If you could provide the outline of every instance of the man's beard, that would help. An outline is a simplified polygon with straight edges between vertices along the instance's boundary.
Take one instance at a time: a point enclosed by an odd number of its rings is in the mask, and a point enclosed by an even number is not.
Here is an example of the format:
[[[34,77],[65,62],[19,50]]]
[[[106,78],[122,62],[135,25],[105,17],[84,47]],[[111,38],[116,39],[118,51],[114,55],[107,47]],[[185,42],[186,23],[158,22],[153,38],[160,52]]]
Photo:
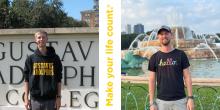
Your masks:
[[[170,44],[170,40],[166,39],[163,39],[165,40],[162,40],[162,45],[166,46]]]

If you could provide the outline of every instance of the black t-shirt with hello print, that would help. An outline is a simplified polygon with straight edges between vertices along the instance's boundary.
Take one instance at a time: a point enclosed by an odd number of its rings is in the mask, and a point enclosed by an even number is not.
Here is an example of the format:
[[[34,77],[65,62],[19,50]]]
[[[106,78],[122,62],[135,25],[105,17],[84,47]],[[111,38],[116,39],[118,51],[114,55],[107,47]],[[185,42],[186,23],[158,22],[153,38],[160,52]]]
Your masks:
[[[174,50],[168,53],[166,53],[159,51],[157,52],[153,55],[152,56],[149,61],[148,70],[156,73],[157,85],[157,98],[162,99],[160,100],[165,100],[169,101],[181,99],[185,97],[186,97],[184,89],[183,70],[184,69],[190,66],[188,59],[186,55],[182,50],[174,49]]]

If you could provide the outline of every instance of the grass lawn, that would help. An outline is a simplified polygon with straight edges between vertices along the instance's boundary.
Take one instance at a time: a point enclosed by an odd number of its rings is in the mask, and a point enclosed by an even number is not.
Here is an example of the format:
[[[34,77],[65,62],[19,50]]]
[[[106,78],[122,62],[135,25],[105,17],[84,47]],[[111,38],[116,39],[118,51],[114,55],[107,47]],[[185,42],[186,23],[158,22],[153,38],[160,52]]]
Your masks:
[[[122,83],[121,92],[121,109],[124,110],[148,110],[148,104],[149,106],[148,99],[148,85],[146,84],[138,84],[126,83]],[[193,93],[195,97],[194,101],[195,105],[195,110],[220,110],[220,87],[216,87],[198,86],[193,86]]]

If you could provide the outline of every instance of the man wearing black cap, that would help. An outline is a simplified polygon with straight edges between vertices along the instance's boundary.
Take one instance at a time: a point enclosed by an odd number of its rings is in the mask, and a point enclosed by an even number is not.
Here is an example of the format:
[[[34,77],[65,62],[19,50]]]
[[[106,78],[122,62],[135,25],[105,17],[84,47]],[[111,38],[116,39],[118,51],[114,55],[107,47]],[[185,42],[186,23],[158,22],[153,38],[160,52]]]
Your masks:
[[[189,71],[189,67],[190,65],[187,57],[184,51],[173,48],[172,44],[171,43],[171,39],[173,38],[172,33],[170,27],[166,26],[161,26],[158,30],[157,35],[158,39],[160,42],[161,46],[160,50],[153,55],[152,56],[149,61],[148,69],[149,71],[149,88],[150,110],[194,110],[194,106],[192,88],[192,83],[191,76]],[[156,83],[157,85],[157,96],[156,101],[154,101],[155,87]],[[184,89],[184,80],[187,88],[187,98]]]

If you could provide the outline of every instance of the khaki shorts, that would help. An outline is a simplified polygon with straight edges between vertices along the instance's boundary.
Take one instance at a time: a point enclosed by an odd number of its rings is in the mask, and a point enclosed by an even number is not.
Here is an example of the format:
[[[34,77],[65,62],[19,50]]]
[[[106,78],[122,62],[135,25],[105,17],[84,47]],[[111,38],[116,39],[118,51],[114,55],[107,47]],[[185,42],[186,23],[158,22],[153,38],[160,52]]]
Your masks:
[[[187,101],[187,99],[185,98],[182,99],[173,101],[166,101],[158,99],[156,99],[156,103],[158,108],[158,110],[187,110],[187,105],[186,107]]]

